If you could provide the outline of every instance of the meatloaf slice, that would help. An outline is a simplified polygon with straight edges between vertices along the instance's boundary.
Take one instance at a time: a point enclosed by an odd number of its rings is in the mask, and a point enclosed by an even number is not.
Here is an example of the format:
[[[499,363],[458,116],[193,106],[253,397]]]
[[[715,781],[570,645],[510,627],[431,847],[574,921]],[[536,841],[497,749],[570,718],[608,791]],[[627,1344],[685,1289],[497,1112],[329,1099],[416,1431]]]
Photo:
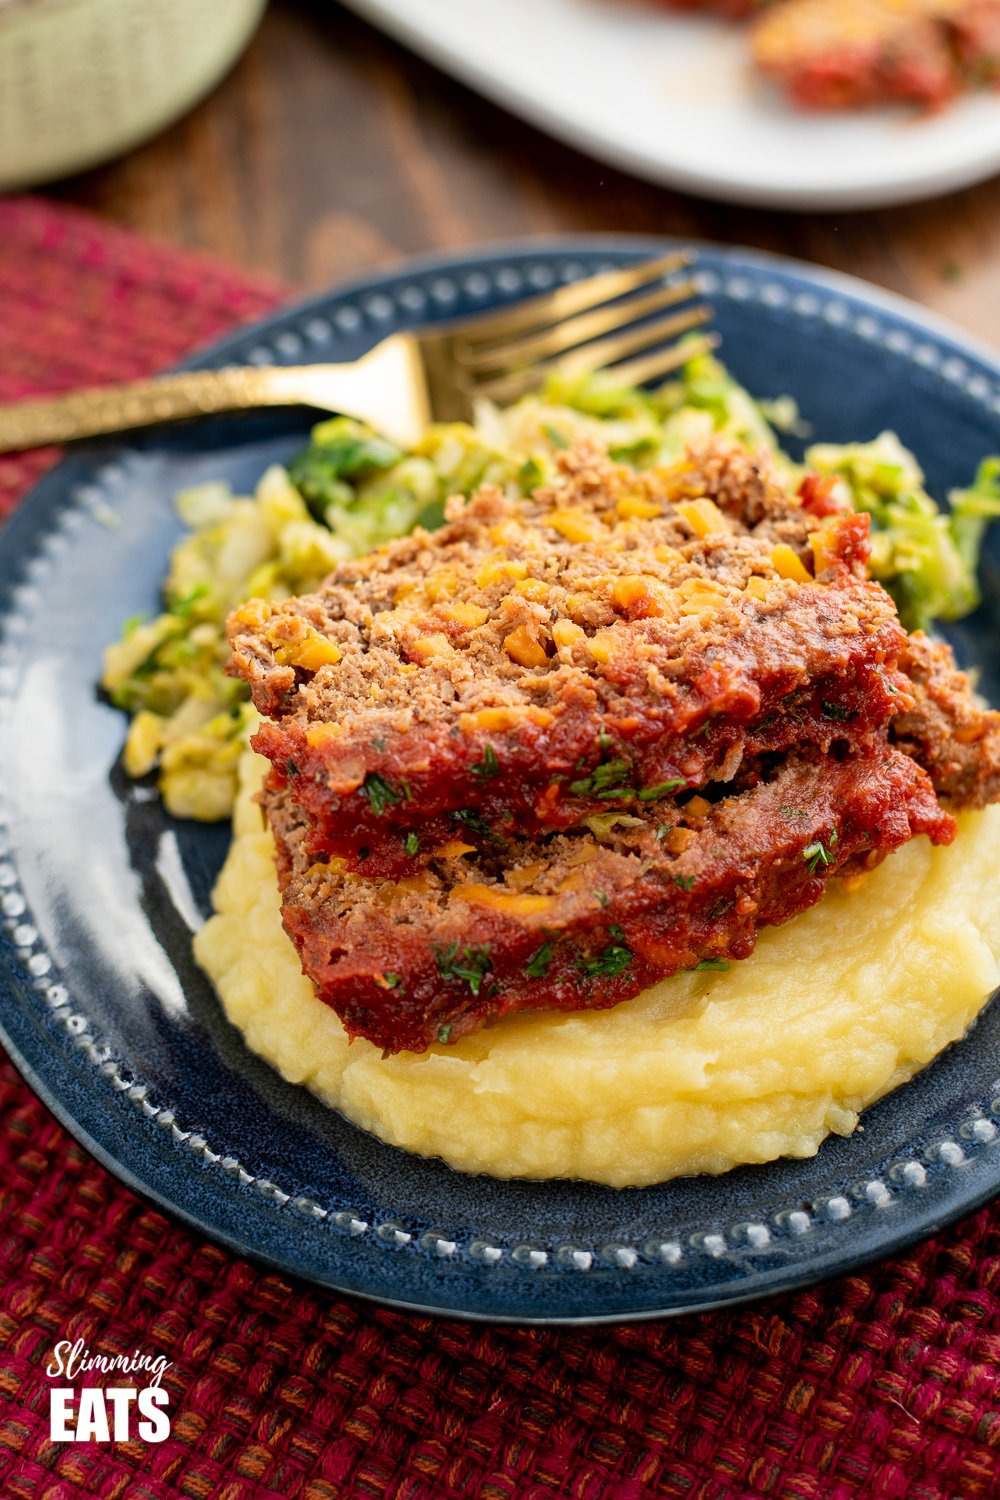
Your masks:
[[[927,770],[939,798],[950,807],[981,807],[1000,799],[1000,713],[982,706],[976,697],[969,676],[956,668],[951,650],[945,643],[931,640],[921,631],[911,635],[902,663],[909,679],[912,703],[891,724],[891,739]]]
[[[513,823],[526,834],[568,826],[610,805],[638,808],[679,788],[732,779],[744,754],[776,753],[798,743],[870,745],[906,698],[906,680],[894,667],[906,640],[890,597],[866,576],[868,518],[835,512],[820,518],[781,485],[765,462],[736,449],[690,453],[681,464],[640,476],[588,447],[563,456],[559,478],[521,503],[490,489],[450,509],[451,523],[437,534],[416,533],[334,573],[317,595],[276,604],[253,600],[231,619],[234,669],[248,680],[259,711],[275,718],[254,741],[316,823],[316,849],[398,858],[409,831],[439,841],[458,819],[492,837]]]
[[[759,66],[788,90],[798,104],[812,108],[850,108],[898,100],[931,107],[944,103],[965,86],[997,82],[1000,77],[1000,0],[785,0],[755,22],[752,51]]]
[[[818,901],[830,876],[869,868],[917,833],[945,843],[954,836],[954,821],[939,808],[927,776],[900,750],[883,749],[838,760],[813,754],[789,757],[760,784],[711,803],[699,796],[682,806],[671,800],[640,817],[606,812],[581,828],[536,842],[512,837],[491,856],[442,850],[420,874],[399,880],[369,879],[348,872],[341,861],[317,862],[309,852],[309,822],[286,790],[265,792],[265,806],[276,838],[285,927],[320,998],[337,1012],[351,1036],[364,1036],[389,1053],[456,1039],[507,1013],[525,1009],[573,1010],[611,1006],[665,976],[697,966],[718,967],[752,952],[760,927],[782,922]]]

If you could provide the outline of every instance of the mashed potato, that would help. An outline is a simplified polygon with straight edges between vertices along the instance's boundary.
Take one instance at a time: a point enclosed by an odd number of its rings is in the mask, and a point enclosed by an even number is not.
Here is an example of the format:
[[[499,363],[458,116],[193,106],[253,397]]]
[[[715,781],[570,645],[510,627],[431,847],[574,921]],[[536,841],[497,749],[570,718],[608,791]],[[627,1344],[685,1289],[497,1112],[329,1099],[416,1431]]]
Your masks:
[[[850,1134],[862,1108],[913,1075],[966,1030],[1000,979],[1000,806],[963,816],[957,844],[936,850],[921,837],[890,858],[851,895],[836,883],[820,905],[780,928],[764,931],[754,955],[728,972],[678,975],[607,1011],[512,1016],[454,1045],[386,1058],[363,1038],[350,1044],[337,1016],[317,999],[280,924],[272,841],[252,797],[267,763],[246,755],[231,850],[213,896],[216,912],[195,939],[196,957],[215,982],[227,1013],[255,1052],[361,1127],[408,1151],[440,1157],[458,1169],[506,1177],[581,1178],[616,1186],[645,1185],[683,1174],[722,1172],[737,1164],[813,1155],[827,1133]]]

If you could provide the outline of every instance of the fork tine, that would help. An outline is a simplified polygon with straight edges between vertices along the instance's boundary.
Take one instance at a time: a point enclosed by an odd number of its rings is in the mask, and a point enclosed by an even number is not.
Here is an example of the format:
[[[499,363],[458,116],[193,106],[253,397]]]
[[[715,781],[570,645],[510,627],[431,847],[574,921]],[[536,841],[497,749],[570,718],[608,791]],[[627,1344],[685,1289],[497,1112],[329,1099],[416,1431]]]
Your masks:
[[[614,367],[610,373],[627,385],[641,385],[671,373],[689,360],[718,348],[722,341],[718,333],[708,332],[694,338],[666,347],[644,357],[637,358]]]
[[[502,308],[463,322],[460,331],[463,344],[470,348],[481,340],[493,342],[543,328],[635,291],[691,264],[695,256],[688,251],[677,251],[619,270],[604,272],[519,302],[513,308]]]
[[[674,315],[654,320],[626,331],[595,340],[560,357],[539,361],[532,365],[497,377],[478,381],[470,371],[472,394],[500,402],[509,401],[538,385],[547,374],[557,369],[570,374],[584,374],[600,369],[611,369],[617,377],[625,366],[618,362],[631,355],[651,354],[655,347],[662,356],[666,351],[661,346],[683,333],[702,325],[711,318],[711,310],[704,304]],[[688,356],[682,354],[680,363]]]
[[[543,360],[570,349],[697,295],[697,286],[690,278],[664,286],[658,286],[650,292],[622,301],[602,305],[541,332],[489,346],[467,349],[462,338],[456,338],[455,359],[467,369],[477,372],[510,370]]]

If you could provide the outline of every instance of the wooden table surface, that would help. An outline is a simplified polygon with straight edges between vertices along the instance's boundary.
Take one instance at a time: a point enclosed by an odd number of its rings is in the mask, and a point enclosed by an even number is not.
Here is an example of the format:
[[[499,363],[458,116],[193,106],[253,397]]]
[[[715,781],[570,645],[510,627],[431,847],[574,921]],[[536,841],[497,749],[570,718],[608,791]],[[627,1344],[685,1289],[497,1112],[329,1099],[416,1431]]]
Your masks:
[[[313,289],[408,255],[533,234],[609,230],[675,234],[759,247],[807,259],[869,279],[938,310],[1000,347],[1000,179],[935,201],[891,210],[832,214],[773,212],[714,203],[644,183],[555,142],[418,59],[330,0],[274,0],[254,41],[232,74],[188,117],[125,159],[47,189],[56,196],[148,233],[272,273],[293,285]]]

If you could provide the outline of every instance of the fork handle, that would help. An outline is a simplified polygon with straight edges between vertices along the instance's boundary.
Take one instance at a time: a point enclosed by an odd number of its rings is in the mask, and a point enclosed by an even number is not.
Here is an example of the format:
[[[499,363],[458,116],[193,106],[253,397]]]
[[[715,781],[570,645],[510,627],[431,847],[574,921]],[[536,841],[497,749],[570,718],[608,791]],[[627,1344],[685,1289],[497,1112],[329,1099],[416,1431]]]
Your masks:
[[[262,407],[302,404],[289,371],[279,368],[236,367],[220,370],[200,371],[126,383],[48,398],[30,399],[0,406],[0,452],[9,452],[120,432],[153,424]]]

